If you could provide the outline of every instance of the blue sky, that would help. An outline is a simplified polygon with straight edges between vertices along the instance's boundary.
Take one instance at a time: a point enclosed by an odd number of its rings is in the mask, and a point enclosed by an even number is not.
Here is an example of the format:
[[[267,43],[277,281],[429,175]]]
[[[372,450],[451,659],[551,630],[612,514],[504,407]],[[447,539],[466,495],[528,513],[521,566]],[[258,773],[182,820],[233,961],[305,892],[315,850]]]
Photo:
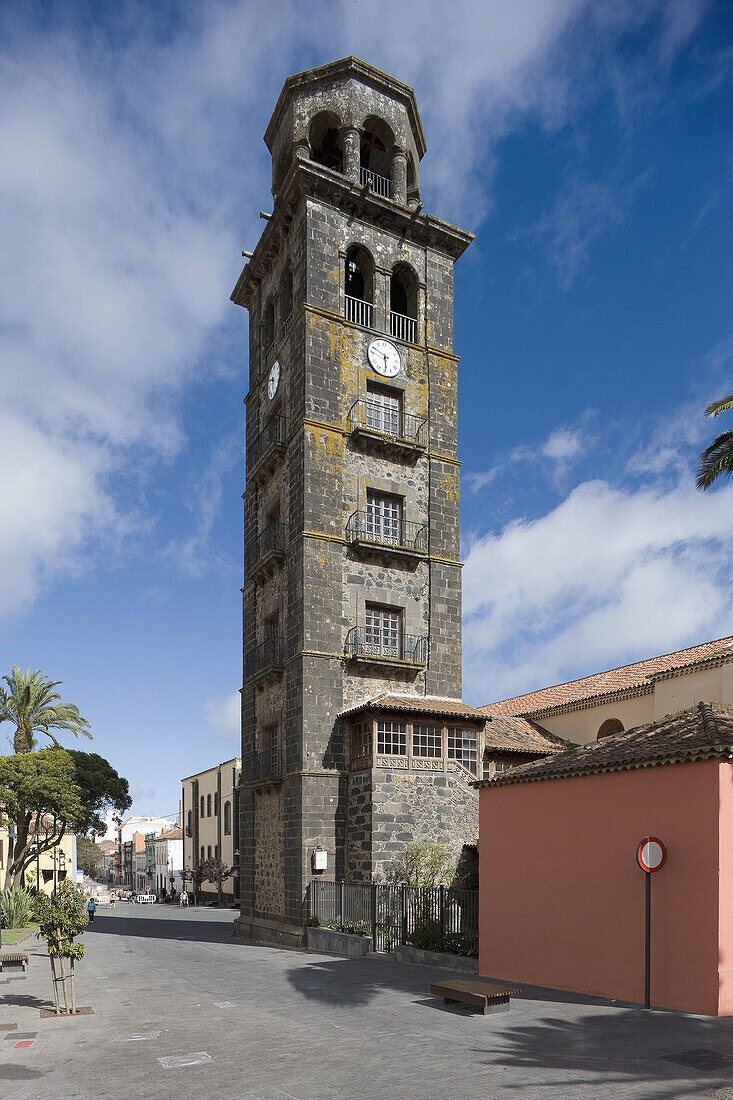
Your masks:
[[[0,13],[1,238],[0,293],[0,464],[6,473],[0,537],[0,665],[42,668],[93,723],[94,747],[130,778],[137,812],[175,812],[181,777],[235,754],[241,655],[240,611],[243,396],[247,388],[247,317],[227,300],[269,201],[269,157],[261,137],[286,75],[353,52],[415,86],[428,143],[420,180],[426,209],[476,232],[476,241],[456,268],[456,344],[460,365],[465,699],[477,704],[731,632],[733,485],[694,491],[695,455],[720,426],[701,415],[708,401],[731,391],[731,10],[729,4],[690,0],[471,0],[410,2],[139,4],[7,4]]]

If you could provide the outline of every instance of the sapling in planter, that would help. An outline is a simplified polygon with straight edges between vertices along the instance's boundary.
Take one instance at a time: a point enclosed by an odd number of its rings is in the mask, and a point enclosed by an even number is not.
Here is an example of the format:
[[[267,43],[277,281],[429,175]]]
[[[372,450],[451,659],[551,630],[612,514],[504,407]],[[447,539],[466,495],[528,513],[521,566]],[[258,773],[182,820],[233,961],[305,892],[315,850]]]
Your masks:
[[[39,931],[36,937],[47,942],[50,960],[56,1015],[62,1015],[58,993],[58,982],[61,982],[66,1015],[76,1014],[75,988],[74,983],[74,962],[84,956],[84,945],[73,942],[85,929],[88,923],[83,896],[79,895],[69,880],[64,880],[60,885],[53,900],[42,893],[36,900],[36,912],[39,919]],[[65,959],[69,959],[69,990],[67,990],[67,976],[64,964]],[[56,964],[57,960],[60,972],[57,976]],[[69,991],[72,997],[69,1005]]]

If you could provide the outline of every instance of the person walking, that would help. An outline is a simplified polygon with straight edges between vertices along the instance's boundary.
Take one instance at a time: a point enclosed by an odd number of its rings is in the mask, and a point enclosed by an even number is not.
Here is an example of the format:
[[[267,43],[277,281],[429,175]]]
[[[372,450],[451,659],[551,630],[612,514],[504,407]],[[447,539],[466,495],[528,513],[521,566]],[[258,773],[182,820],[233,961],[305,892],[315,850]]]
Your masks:
[[[116,896],[114,891],[111,891],[110,896],[110,908],[115,909],[116,905]]]
[[[179,899],[180,908],[188,908],[188,897],[187,890],[183,889],[180,895],[180,901]]]
[[[90,897],[86,907],[88,916],[89,923],[93,923],[97,907],[97,903],[93,897]]]

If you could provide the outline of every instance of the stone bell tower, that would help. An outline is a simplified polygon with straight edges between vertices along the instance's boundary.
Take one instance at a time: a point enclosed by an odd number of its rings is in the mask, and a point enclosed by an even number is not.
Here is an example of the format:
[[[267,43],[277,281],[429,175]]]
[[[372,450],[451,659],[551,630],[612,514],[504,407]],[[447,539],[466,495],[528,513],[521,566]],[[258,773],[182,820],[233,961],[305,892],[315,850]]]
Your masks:
[[[272,157],[273,211],[231,297],[250,311],[249,390],[246,400],[245,567],[243,597],[242,771],[240,841],[241,934],[296,944],[302,936],[304,895],[312,878],[371,878],[416,828],[410,800],[422,780],[431,782],[429,798],[420,786],[420,804],[435,815],[437,833],[453,830],[447,805],[463,798],[473,814],[476,761],[482,719],[461,703],[461,599],[457,438],[457,360],[452,351],[453,265],[473,236],[423,212],[418,175],[426,144],[413,90],[353,57],[289,77],[264,135]],[[399,778],[408,824],[381,812]]]

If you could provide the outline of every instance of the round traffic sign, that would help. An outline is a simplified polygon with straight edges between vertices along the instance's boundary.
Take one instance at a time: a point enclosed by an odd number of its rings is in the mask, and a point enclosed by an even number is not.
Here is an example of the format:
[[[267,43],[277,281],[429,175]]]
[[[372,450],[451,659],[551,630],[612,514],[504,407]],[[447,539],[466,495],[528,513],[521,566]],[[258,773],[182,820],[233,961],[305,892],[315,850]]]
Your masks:
[[[649,836],[641,840],[637,846],[636,857],[639,867],[643,870],[650,873],[659,870],[664,864],[666,860],[666,849],[662,841],[656,837]]]

